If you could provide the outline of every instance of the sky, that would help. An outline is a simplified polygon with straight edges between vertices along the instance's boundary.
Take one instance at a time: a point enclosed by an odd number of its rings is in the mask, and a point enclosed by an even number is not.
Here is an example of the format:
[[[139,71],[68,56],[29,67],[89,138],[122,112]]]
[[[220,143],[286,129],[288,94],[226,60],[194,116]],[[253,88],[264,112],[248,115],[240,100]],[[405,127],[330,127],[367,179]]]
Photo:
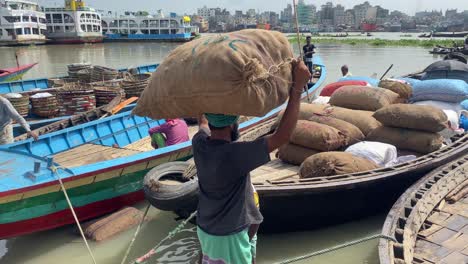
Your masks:
[[[196,12],[197,8],[205,6],[210,7],[220,7],[228,9],[229,11],[240,10],[245,10],[252,8],[261,11],[274,11],[279,13],[288,3],[292,3],[293,0],[89,0],[85,0],[88,6],[103,10],[114,11],[120,11],[129,10],[131,11],[144,10],[154,14],[158,9],[162,9],[164,13],[175,12],[181,14],[192,14]],[[380,5],[385,8],[392,10],[399,10],[414,16],[415,12],[435,9],[444,11],[448,8],[458,8],[458,10],[468,10],[468,0],[370,0],[371,5]],[[364,2],[364,0],[333,0],[333,4],[342,4],[347,8],[351,8],[355,5]],[[41,5],[50,6],[62,6],[65,1],[59,0],[37,0]],[[305,0],[305,4],[313,4],[319,7],[320,5],[325,4],[328,0]]]

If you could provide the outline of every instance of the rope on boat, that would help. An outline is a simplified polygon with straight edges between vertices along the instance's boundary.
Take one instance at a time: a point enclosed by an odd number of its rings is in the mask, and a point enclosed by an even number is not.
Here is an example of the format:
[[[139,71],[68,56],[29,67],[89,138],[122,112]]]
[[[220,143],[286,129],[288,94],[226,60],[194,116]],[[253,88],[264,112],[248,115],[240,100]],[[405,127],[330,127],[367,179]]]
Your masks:
[[[372,240],[377,239],[383,238],[395,242],[397,242],[395,238],[386,235],[380,234],[376,234],[366,237],[353,241],[347,242],[343,244],[324,249],[311,253],[301,256],[290,259],[283,261],[275,263],[278,264],[287,264],[311,258],[316,256],[325,254],[334,251],[348,247]]]
[[[143,224],[146,217],[151,206],[151,205],[149,202],[145,210],[145,212],[139,224],[131,241],[128,247],[123,259],[122,258],[121,264],[124,264],[126,261],[130,252],[137,237],[140,231],[142,224]]]
[[[180,233],[182,230],[187,224],[187,223],[195,217],[198,211],[194,211],[188,218],[184,220],[164,238],[154,247],[144,255],[138,258],[133,262],[131,263],[135,264],[139,264],[143,263],[147,260],[155,255],[157,250],[162,244],[168,240],[173,238],[176,234]]]
[[[97,263],[89,245],[82,228],[73,206],[69,198],[68,194],[60,176],[58,172],[59,167],[53,165],[48,168],[56,175],[58,179],[67,202],[71,212],[77,225],[84,242],[90,255],[92,259],[94,264],[98,264]]]
[[[293,0],[293,4],[295,17],[295,22],[297,37],[297,41],[299,50],[300,58],[302,58],[302,52],[300,40],[299,24],[298,19],[297,9],[296,0]],[[307,99],[308,103],[311,103],[310,94],[309,96],[309,91],[308,87],[305,87],[306,93],[307,95]],[[311,74],[313,74],[312,72]],[[313,76],[312,77],[313,79]]]

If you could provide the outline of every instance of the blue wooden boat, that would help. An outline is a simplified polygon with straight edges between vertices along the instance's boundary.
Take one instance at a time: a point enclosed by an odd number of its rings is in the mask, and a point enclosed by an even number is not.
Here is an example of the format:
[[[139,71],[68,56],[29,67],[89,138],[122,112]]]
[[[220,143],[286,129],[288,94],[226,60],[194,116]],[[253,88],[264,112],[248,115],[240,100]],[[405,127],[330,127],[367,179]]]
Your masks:
[[[48,82],[49,78],[40,78],[38,79],[33,79],[21,81],[7,82],[0,82],[0,94],[9,93],[13,92],[17,93],[30,91],[34,89],[45,89],[50,88]],[[148,65],[144,65],[136,67],[136,69],[139,74],[143,73],[154,72],[159,65],[160,64],[150,64]],[[128,69],[121,69],[118,71],[127,71]],[[58,78],[60,77],[55,77]]]
[[[100,107],[95,109],[88,112],[73,116],[65,116],[54,118],[41,120],[29,121],[28,123],[30,126],[31,130],[35,131],[39,135],[40,135],[54,131],[54,129],[49,129],[49,126],[61,126],[60,130],[61,129],[91,121],[100,118],[106,113],[100,109],[103,107]],[[20,140],[24,140],[26,136],[26,131],[22,126],[18,124],[13,124],[13,133],[16,141]],[[120,112],[125,112],[130,111],[134,108],[136,103],[125,106]]]
[[[39,79],[36,79],[20,81],[0,83],[0,94],[13,92],[17,93],[30,91],[37,88],[42,89],[48,89],[48,83],[49,83],[47,78],[43,78]],[[38,129],[56,122],[70,118],[70,116],[64,116],[60,117],[47,119],[42,119],[30,121],[28,119],[28,123],[32,130]],[[135,68],[138,74],[154,72],[160,64],[150,64],[148,65],[139,66]],[[25,133],[25,131],[20,125],[16,124],[13,127],[13,133],[15,137]],[[128,69],[121,69],[118,71],[127,71]]]
[[[0,239],[46,230],[73,223],[73,217],[64,198],[56,175],[46,168],[52,167],[63,168],[58,170],[58,174],[62,178],[79,219],[84,220],[111,212],[144,199],[142,189],[144,175],[152,168],[166,162],[189,159],[192,155],[191,141],[154,150],[150,145],[148,129],[153,126],[163,124],[165,120],[152,120],[147,118],[132,116],[130,112],[126,112],[66,129],[41,136],[37,142],[30,139],[8,145],[0,146],[0,226]],[[243,133],[275,118],[286,105],[282,105],[262,117],[252,118],[240,124],[240,129]],[[326,76],[326,68],[317,56],[314,63],[321,66],[321,73],[316,82],[308,91],[311,94],[321,86]],[[189,133],[193,135],[196,131],[191,128]],[[308,95],[304,91],[303,98]]]

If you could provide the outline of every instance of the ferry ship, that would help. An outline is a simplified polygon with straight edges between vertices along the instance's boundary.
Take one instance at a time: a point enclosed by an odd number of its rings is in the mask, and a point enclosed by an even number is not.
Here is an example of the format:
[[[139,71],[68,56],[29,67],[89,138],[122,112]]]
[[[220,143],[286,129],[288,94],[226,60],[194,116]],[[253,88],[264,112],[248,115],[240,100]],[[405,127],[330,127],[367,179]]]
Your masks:
[[[85,2],[81,0],[65,0],[65,7],[59,8],[44,8],[45,14],[47,21],[47,37],[51,43],[64,44],[71,44],[94,43],[102,42],[103,38],[101,24],[101,14],[92,8],[85,6]]]
[[[46,30],[46,24],[45,14],[41,12],[37,3],[36,2],[21,0],[0,0],[0,45],[18,45],[41,44],[46,42],[45,32]]]
[[[105,42],[134,41],[173,41],[180,42],[189,41],[195,37],[199,32],[199,28],[191,25],[191,18],[187,16],[180,17],[173,13],[167,19],[160,11],[158,15],[150,15],[139,13],[116,17],[102,17],[102,29]]]

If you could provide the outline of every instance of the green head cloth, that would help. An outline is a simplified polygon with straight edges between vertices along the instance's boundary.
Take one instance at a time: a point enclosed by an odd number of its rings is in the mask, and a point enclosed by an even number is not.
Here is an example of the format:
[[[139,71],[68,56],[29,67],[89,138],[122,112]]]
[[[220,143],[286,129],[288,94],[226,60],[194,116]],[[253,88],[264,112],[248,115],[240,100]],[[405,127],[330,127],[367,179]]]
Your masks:
[[[218,114],[210,114],[208,113],[204,115],[207,119],[210,125],[215,126],[213,127],[221,128],[229,126],[236,123],[239,119],[239,116],[228,115]]]

